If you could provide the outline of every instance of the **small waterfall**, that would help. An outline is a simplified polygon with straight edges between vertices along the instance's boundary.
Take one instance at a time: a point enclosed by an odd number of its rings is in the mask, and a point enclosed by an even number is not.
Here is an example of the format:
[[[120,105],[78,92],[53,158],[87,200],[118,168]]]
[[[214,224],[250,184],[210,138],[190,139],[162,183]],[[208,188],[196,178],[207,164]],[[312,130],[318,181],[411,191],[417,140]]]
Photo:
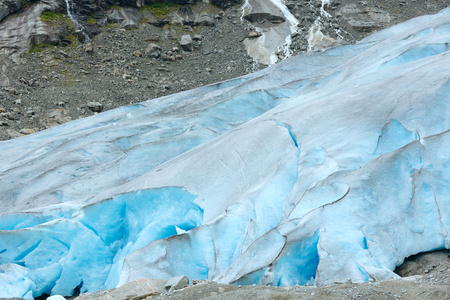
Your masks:
[[[290,25],[290,33],[294,33],[297,32],[298,28],[299,21],[291,13],[285,4],[285,0],[269,0],[277,7],[278,7],[283,14],[287,21]],[[278,50],[283,52],[285,56],[285,57],[289,57],[292,55],[292,51],[290,50],[290,46],[292,43],[291,34],[287,34],[285,41],[285,44],[278,46]]]
[[[69,1],[72,1],[70,0],[65,0],[66,4],[67,12],[67,14],[70,20],[76,25],[77,29],[82,34],[84,38],[84,42],[89,42],[90,40],[89,36],[86,33],[85,27],[81,25],[73,15],[71,11],[71,6]]]
[[[316,45],[324,41],[328,42],[332,42],[332,39],[323,34],[321,30],[322,28],[322,22],[323,18],[326,19],[333,17],[325,10],[325,6],[330,7],[330,0],[321,0],[320,14],[314,22],[314,23],[309,30],[307,41],[308,41],[308,52],[313,50]],[[309,5],[313,6],[312,0],[311,0]],[[341,37],[338,31],[335,32]]]
[[[297,31],[299,22],[290,12],[286,6],[284,0],[265,0],[271,4],[282,13],[286,21],[279,24],[274,24],[268,28],[259,28],[256,24],[251,27],[260,34],[260,37],[244,41],[248,54],[253,57],[254,61],[264,64],[269,65],[276,63],[279,59],[277,53],[283,53],[284,57],[288,57],[292,55],[290,48],[291,42],[292,44],[291,34]],[[242,6],[242,10],[241,21],[244,21],[244,16],[252,9],[251,2],[253,1],[245,0]],[[252,0],[256,2],[258,0]]]

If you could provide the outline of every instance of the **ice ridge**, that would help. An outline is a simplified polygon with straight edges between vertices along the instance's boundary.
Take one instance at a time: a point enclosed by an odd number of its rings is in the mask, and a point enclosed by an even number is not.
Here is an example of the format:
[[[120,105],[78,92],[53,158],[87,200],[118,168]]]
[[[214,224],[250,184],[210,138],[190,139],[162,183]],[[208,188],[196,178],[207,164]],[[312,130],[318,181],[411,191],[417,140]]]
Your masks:
[[[10,141],[0,142],[0,204],[0,297],[20,297],[31,299],[44,293],[71,295],[77,287],[83,292],[111,288],[139,278],[167,278],[178,275],[227,283],[285,285],[304,284],[321,285],[349,279],[358,282],[398,277],[393,271],[406,257],[421,252],[450,247],[449,231],[450,221],[450,108],[449,104],[450,86],[450,8],[436,15],[421,17],[377,33],[359,43],[290,58],[259,72],[232,80],[110,111]]]

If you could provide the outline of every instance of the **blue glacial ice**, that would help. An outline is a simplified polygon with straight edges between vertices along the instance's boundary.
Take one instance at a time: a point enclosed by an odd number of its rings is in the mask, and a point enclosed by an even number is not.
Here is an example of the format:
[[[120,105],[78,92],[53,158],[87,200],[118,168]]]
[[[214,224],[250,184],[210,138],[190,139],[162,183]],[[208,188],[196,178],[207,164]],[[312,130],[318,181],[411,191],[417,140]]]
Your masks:
[[[44,293],[71,295],[77,287],[83,292],[111,288],[139,278],[167,278],[178,275],[227,283],[285,285],[304,284],[325,285],[337,280],[358,282],[398,277],[393,271],[406,257],[421,252],[450,247],[448,231],[450,227],[450,102],[450,8],[436,15],[420,17],[372,35],[359,43],[290,58],[259,72],[232,80],[106,112],[17,139],[0,143],[0,297],[21,297],[31,299]]]

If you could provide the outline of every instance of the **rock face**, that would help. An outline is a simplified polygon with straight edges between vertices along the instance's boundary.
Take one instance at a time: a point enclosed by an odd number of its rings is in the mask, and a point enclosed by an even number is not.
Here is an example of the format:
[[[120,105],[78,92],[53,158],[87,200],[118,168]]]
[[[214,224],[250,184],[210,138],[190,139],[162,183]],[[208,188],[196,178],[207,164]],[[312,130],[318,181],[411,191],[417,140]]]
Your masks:
[[[377,29],[384,28],[392,20],[388,12],[382,9],[374,7],[364,8],[360,8],[354,3],[343,6],[339,11],[338,15],[345,19],[351,27],[357,30],[365,32],[370,32]]]
[[[251,22],[258,22],[266,20],[275,23],[279,23],[287,21],[285,17],[281,11],[272,1],[268,0],[248,0],[245,9],[244,7],[244,12],[243,17],[247,20]]]
[[[0,22],[7,16],[18,11],[22,8],[22,1],[20,0],[0,0]]]
[[[140,12],[140,11],[134,8],[128,7],[123,7],[121,8],[120,9],[120,13],[123,18],[123,21],[121,22],[121,26],[126,29],[136,29],[139,27],[139,23],[143,20],[143,16]]]
[[[289,52],[288,48],[290,44],[292,34],[297,31],[298,20],[293,16],[285,5],[281,2],[268,0],[262,1],[247,1],[243,8],[243,17],[248,20],[255,29],[256,34],[253,34],[244,40],[248,53],[253,57],[256,62],[266,65],[272,64],[278,61],[278,53],[288,56]]]
[[[40,20],[42,12],[46,10],[55,11],[60,9],[62,3],[56,0],[49,0],[40,2],[24,12],[20,17],[10,18],[0,24],[0,49],[2,50],[0,53],[0,60],[4,61],[11,58],[13,62],[18,62],[21,54],[29,49],[33,44],[42,42],[46,39],[48,35],[45,24]]]

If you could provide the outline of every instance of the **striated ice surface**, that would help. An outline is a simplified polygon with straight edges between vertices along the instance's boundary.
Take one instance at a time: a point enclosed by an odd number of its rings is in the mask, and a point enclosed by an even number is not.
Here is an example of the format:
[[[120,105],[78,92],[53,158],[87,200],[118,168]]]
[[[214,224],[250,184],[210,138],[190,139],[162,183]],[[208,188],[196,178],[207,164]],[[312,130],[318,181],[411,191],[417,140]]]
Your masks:
[[[377,33],[359,43],[294,57],[259,72],[232,80],[110,111],[10,141],[0,142],[0,297],[20,297],[31,299],[44,293],[71,295],[77,287],[83,292],[111,288],[139,278],[167,278],[183,274],[192,279],[208,279],[227,283],[284,285],[307,284],[330,284],[337,280],[358,282],[398,277],[392,271],[408,256],[421,252],[450,247],[450,106],[450,8],[436,15],[421,17]]]

